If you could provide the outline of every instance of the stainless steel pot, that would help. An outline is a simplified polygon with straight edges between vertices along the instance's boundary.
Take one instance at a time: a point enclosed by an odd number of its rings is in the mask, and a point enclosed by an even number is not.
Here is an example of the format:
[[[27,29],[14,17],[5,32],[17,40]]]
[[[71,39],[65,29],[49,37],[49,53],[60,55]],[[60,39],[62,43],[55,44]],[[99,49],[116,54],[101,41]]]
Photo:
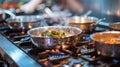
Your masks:
[[[83,34],[84,33],[91,32],[95,29],[97,24],[99,20],[99,19],[95,17],[85,16],[86,17],[82,16],[84,17],[75,17],[67,18],[67,20],[70,26],[78,27],[78,28],[82,29]]]
[[[95,41],[95,45],[96,47],[97,53],[103,56],[111,57],[120,58],[120,32],[118,31],[108,31],[104,32],[101,32],[95,33],[91,35],[92,40]]]
[[[66,49],[71,46],[75,46],[77,44],[75,43],[79,43],[78,42],[80,38],[81,37],[79,37],[82,31],[81,29],[75,27],[67,26],[47,26],[45,27],[39,27],[28,30],[28,35],[32,36],[31,37],[31,41],[32,39],[33,44],[41,49],[49,49],[53,48],[57,45],[61,46],[63,49]],[[41,32],[48,31],[52,31],[50,30],[59,31],[64,31],[62,32],[69,34],[67,35],[62,37],[58,37],[44,36],[39,36],[43,33]]]
[[[32,16],[34,15],[29,16],[28,14],[28,16],[24,15],[26,16],[22,15],[24,16],[19,16],[11,17],[5,20],[8,22],[8,26],[12,29],[29,29],[40,26],[40,22],[41,18],[40,16]]]
[[[114,23],[110,23],[109,26],[112,30],[115,30],[120,31],[120,22],[116,22]]]

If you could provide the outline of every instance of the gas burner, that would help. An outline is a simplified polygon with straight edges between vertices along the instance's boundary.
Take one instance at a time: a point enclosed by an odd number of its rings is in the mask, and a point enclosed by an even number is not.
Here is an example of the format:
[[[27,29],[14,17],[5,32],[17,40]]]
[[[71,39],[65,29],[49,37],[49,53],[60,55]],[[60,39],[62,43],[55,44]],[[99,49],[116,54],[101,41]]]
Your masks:
[[[14,36],[18,35],[22,35],[26,34],[27,31],[25,30],[18,29],[20,30],[16,29],[11,29],[9,30],[10,29],[7,30],[3,33],[7,36],[9,36],[14,35]]]
[[[52,49],[48,54],[48,59],[51,61],[63,59],[69,57],[69,54],[68,53],[64,51],[60,51],[59,49]]]
[[[50,60],[52,61],[53,60],[61,59],[71,54],[66,50],[54,49],[49,50],[48,48],[48,50],[44,50],[43,48],[43,50],[38,48],[33,48],[33,49],[29,51],[30,55],[38,55],[40,59],[44,57],[46,58],[46,57]],[[52,58],[52,59],[51,60],[51,58]]]
[[[43,63],[47,61],[49,61],[51,63],[56,65],[60,63],[61,61],[70,57],[70,55],[69,51],[65,50],[56,49],[46,50],[42,50],[38,48],[33,48],[33,49],[29,51],[30,56],[31,56],[37,60],[38,62]]]

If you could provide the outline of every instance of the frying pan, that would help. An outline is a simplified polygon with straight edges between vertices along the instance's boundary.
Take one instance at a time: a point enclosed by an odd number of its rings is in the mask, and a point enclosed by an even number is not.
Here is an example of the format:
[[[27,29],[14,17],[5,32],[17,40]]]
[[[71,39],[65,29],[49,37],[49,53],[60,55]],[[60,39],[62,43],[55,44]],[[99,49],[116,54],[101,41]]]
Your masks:
[[[8,24],[8,26],[12,29],[29,29],[40,26],[40,20],[41,20],[40,16],[32,15],[28,16],[30,15],[20,15],[22,16],[18,16],[7,18],[6,20]]]

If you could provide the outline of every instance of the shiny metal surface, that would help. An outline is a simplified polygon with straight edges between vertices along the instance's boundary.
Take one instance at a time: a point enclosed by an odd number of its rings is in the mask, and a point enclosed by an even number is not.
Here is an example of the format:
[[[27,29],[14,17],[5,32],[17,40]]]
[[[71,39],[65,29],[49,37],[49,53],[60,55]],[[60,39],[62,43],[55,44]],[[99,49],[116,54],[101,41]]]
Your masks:
[[[98,24],[99,20],[98,18],[94,17],[90,16],[92,17],[89,16],[85,17],[80,17],[79,16],[75,17],[67,18],[67,20],[70,26],[77,27],[83,30],[81,31],[84,33],[95,31],[93,30],[95,29],[97,24]]]
[[[71,46],[75,46],[75,44],[77,44],[80,38],[81,37],[79,37],[82,31],[81,29],[75,27],[67,26],[49,26],[45,27],[42,27],[34,28],[28,31],[28,35],[32,36],[31,37],[31,39],[34,44],[35,45],[40,48],[43,49],[50,49],[56,46],[57,45],[63,46],[62,47],[63,49],[67,48]],[[63,36],[59,37],[61,36],[57,37],[45,36],[41,36],[41,33],[46,31],[50,31],[51,30],[58,31],[62,31],[66,34],[68,35]]]
[[[120,22],[116,22],[114,23],[110,23],[109,26],[111,28],[115,30],[116,30],[120,31]]]
[[[98,33],[95,33],[91,35],[92,40],[95,41],[95,43],[96,45],[95,46],[96,46],[96,49],[98,54],[102,55],[102,56],[107,56],[107,57],[115,57],[115,58],[120,58],[120,32],[119,31],[105,31],[105,32],[98,32]],[[110,41],[109,43],[106,43],[106,41],[111,40],[112,39],[113,41]],[[113,39],[115,39],[113,40]],[[114,41],[115,40],[115,41]]]
[[[12,11],[4,9],[2,9],[2,20],[3,20],[7,17],[6,14],[10,15],[10,17],[15,17],[16,16]]]
[[[77,0],[79,1],[86,7],[85,10],[92,10],[92,14],[90,15],[95,16],[99,18],[101,18],[106,17],[107,21],[113,22],[116,21],[120,21],[119,19],[120,17],[120,7],[119,9],[120,4],[120,0]]]
[[[17,66],[12,66],[10,67],[15,67],[19,66],[17,67],[41,67],[41,65],[39,64],[29,56],[24,52],[20,49],[14,45],[13,44],[12,42],[11,42],[2,35],[0,33],[0,51],[1,49],[2,51],[1,51],[3,56],[5,59],[9,57],[7,56],[12,57],[10,58],[14,61],[12,62],[13,61],[9,61],[12,63],[15,62],[17,64]],[[3,51],[2,53],[3,50],[4,51],[4,53]],[[7,59],[7,61],[8,61],[8,60]]]
[[[8,22],[8,26],[12,29],[29,29],[40,26],[41,17],[39,16],[34,15],[36,16],[32,15],[28,16],[30,15],[25,16],[27,15],[21,15],[23,16],[18,16],[7,18],[6,21]]]

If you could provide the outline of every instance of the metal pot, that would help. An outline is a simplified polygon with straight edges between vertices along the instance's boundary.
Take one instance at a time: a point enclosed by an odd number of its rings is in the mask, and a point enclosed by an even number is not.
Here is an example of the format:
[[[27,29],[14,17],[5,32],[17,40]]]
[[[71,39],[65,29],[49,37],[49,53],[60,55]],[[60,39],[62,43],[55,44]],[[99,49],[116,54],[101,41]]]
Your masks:
[[[95,17],[85,16],[86,17],[82,16],[84,17],[75,17],[67,18],[67,20],[70,26],[78,27],[78,28],[82,29],[82,32],[85,33],[91,32],[95,29],[97,24],[99,20],[99,19]]]
[[[116,22],[114,23],[110,23],[109,26],[112,30],[115,30],[120,31],[120,22]]]
[[[107,31],[105,32],[100,32],[92,34],[91,37],[92,40],[95,41],[95,42],[97,53],[103,56],[111,57],[120,58],[120,32],[118,31]]]
[[[45,27],[39,27],[28,30],[28,36],[29,34],[34,45],[40,48],[41,49],[49,49],[53,48],[57,45],[61,46],[63,49],[66,49],[71,46],[75,46],[76,44],[76,42],[77,44],[80,38],[79,37],[82,31],[81,29],[75,27],[67,26],[47,26]],[[52,31],[50,30],[59,31],[64,31],[62,32],[69,34],[62,37],[58,37],[46,36],[39,36],[43,33],[41,32],[48,31]]]
[[[26,16],[19,16],[11,17],[5,20],[8,22],[8,26],[12,29],[29,29],[40,26],[40,22],[41,18],[40,16],[35,16],[31,15],[33,16],[26,15],[28,16],[24,15]]]

